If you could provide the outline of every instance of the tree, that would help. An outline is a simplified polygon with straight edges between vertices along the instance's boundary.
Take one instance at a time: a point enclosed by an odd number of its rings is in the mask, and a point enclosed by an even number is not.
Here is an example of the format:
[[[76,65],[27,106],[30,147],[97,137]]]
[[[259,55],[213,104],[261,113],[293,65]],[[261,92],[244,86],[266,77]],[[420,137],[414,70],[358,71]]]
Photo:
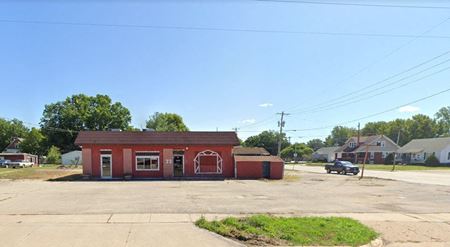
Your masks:
[[[10,120],[9,121],[5,119],[1,118],[0,119],[0,152],[11,142],[12,138],[17,137],[25,137],[28,131],[28,127],[27,129],[22,122],[16,119]]]
[[[450,106],[448,106],[440,109],[435,115],[435,120],[437,127],[437,134],[440,136],[450,136]]]
[[[156,131],[189,131],[188,127],[184,124],[183,119],[181,116],[174,113],[163,113],[155,112],[149,119],[146,123],[146,127],[152,129]]]
[[[292,145],[285,148],[281,151],[281,157],[284,159],[294,160],[295,159],[302,159],[309,158],[312,153],[314,152],[312,148],[303,143],[296,143]],[[294,156],[295,152],[297,155],[297,157]]]
[[[320,139],[313,139],[307,142],[307,146],[314,150],[315,151],[316,151],[321,148],[325,146],[325,143]]]
[[[251,136],[245,140],[244,145],[244,146],[249,147],[262,147],[266,149],[269,153],[273,155],[277,155],[279,133],[274,131],[264,131],[259,134],[254,136]],[[281,137],[281,148],[282,150],[290,145],[284,132]]]
[[[329,146],[336,146],[336,145],[340,146],[344,144],[350,137],[357,135],[357,131],[356,129],[342,126],[338,126],[334,127],[331,133],[331,135],[326,138],[326,145]]]
[[[83,94],[69,96],[63,101],[58,102],[46,105],[41,120],[41,129],[47,140],[47,146],[55,145],[65,152],[76,149],[74,141],[77,135],[77,131],[84,130],[97,130],[120,129],[124,130],[128,129],[131,121],[131,115],[128,109],[123,106],[120,102],[113,103],[109,96],[105,95],[87,96]]]
[[[417,114],[412,117],[407,126],[408,130],[411,135],[411,139],[416,139],[431,138],[436,136],[436,129],[435,122],[429,117],[425,115],[421,114]]]
[[[370,135],[377,135],[386,134],[388,126],[388,123],[384,121],[381,121],[377,122],[370,122],[366,123],[364,127],[362,128],[361,133],[363,135],[369,136]]]
[[[61,153],[58,147],[52,145],[48,151],[46,161],[49,164],[60,164],[61,162]]]
[[[32,128],[30,132],[26,134],[26,135],[23,142],[22,142],[20,146],[21,152],[29,153],[37,155],[44,155],[45,153],[45,146],[44,144],[45,138],[44,136],[39,129],[33,128]]]

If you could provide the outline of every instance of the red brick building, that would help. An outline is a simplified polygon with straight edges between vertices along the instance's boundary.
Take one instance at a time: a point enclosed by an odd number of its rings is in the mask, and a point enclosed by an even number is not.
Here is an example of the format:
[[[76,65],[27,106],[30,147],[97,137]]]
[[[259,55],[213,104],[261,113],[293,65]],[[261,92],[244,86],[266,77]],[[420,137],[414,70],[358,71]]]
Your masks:
[[[108,179],[135,178],[142,179],[149,178],[174,178],[181,177],[188,178],[205,177],[234,178],[236,174],[233,153],[233,147],[239,145],[239,141],[235,132],[164,132],[144,131],[140,132],[102,131],[81,131],[74,143],[82,147],[83,173],[87,177]],[[262,177],[262,173],[259,169],[254,171]]]

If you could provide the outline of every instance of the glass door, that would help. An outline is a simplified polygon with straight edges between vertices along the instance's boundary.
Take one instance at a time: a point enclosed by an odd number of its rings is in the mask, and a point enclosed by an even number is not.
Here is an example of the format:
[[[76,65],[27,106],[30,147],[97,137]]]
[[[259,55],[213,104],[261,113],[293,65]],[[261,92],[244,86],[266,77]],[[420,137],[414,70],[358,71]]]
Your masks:
[[[101,177],[104,178],[111,178],[112,176],[112,157],[109,153],[108,155],[101,155]]]

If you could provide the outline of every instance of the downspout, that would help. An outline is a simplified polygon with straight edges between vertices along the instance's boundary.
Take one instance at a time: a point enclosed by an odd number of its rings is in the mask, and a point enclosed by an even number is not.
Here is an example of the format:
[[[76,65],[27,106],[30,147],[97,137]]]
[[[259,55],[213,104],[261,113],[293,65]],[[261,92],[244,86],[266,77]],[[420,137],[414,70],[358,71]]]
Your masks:
[[[237,178],[237,163],[236,162],[235,157],[233,154],[234,168],[234,176],[236,180]]]

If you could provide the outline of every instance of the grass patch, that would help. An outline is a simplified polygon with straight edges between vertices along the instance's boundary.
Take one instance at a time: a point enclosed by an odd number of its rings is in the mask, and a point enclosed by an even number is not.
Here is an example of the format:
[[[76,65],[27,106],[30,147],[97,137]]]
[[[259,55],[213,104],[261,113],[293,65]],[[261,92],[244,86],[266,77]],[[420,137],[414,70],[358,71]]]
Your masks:
[[[58,165],[44,165],[40,167],[16,168],[18,169],[6,168],[0,168],[0,179],[8,179],[15,180],[26,179],[49,180],[53,180],[64,177],[73,176],[77,176],[81,177],[81,168],[62,168]]]
[[[239,240],[251,245],[324,245],[328,246],[345,245],[357,246],[366,244],[375,239],[378,235],[376,232],[357,221],[349,218],[335,217],[298,217],[288,218],[265,215],[257,215],[243,218],[229,217],[219,221],[207,221],[204,217],[195,222],[197,226],[219,234],[223,236]]]
[[[450,166],[436,166],[416,165],[396,165],[395,171],[411,171],[430,170],[450,170]],[[370,170],[391,171],[393,165],[375,164],[366,164],[364,168]],[[326,166],[324,165],[328,163],[309,163],[305,165],[308,166],[317,166],[321,167]],[[361,169],[362,165],[363,164],[357,164]]]

